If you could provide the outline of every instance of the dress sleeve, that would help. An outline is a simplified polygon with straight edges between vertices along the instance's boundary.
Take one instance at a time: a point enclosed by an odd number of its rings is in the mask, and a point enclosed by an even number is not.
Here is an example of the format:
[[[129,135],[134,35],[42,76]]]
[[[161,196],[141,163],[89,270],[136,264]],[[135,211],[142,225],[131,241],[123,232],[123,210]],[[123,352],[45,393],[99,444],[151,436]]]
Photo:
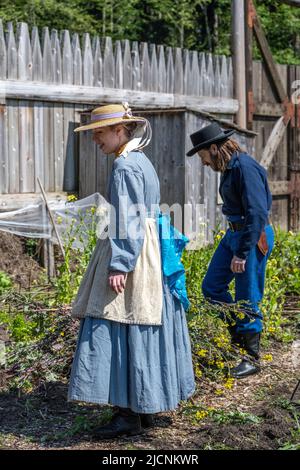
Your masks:
[[[255,167],[249,165],[242,170],[240,167],[236,169],[237,173],[237,182],[241,196],[242,205],[244,209],[245,221],[244,227],[236,249],[234,254],[240,258],[246,259],[251,249],[257,244],[268,217],[268,201],[265,183],[262,177]]]
[[[122,169],[113,171],[110,189],[111,215],[111,220],[109,230],[109,235],[112,252],[111,260],[109,266],[109,271],[115,271],[130,272],[134,270],[139,255],[143,247],[145,228],[144,182],[143,175],[140,173],[130,169]]]

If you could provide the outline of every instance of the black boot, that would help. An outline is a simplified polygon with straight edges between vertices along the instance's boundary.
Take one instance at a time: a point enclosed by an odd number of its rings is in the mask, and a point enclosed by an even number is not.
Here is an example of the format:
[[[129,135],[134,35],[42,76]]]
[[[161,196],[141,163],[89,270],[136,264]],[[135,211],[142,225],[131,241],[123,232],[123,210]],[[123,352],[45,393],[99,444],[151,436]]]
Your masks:
[[[243,346],[250,358],[244,358],[238,366],[230,370],[230,375],[235,378],[243,378],[260,372],[259,357],[260,333],[254,333],[251,332],[243,334]]]
[[[238,347],[243,348],[244,348],[244,340],[243,335],[242,335],[236,331],[236,326],[227,325],[228,330],[231,338],[231,344]]]
[[[154,415],[152,414],[146,414],[142,413],[144,414],[139,414],[141,422],[142,427],[144,428],[148,428],[154,426]]]
[[[92,433],[93,437],[97,439],[109,439],[125,435],[135,435],[143,433],[143,428],[142,430],[140,416],[137,414],[132,412],[124,411],[120,410],[117,414],[115,414],[110,422],[104,425],[94,429]]]

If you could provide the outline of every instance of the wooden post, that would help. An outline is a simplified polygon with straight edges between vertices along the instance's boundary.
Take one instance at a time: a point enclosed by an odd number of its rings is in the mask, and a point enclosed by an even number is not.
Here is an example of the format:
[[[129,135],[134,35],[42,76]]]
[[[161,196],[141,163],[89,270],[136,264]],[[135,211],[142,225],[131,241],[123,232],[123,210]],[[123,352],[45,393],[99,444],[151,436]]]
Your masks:
[[[236,115],[236,120],[237,124],[246,129],[247,122],[246,115],[246,81],[245,58],[245,25],[244,20],[245,16],[244,7],[244,2],[240,0],[232,0],[232,17],[233,21],[232,28],[232,44],[233,66],[234,84],[235,96],[239,103],[239,109]]]

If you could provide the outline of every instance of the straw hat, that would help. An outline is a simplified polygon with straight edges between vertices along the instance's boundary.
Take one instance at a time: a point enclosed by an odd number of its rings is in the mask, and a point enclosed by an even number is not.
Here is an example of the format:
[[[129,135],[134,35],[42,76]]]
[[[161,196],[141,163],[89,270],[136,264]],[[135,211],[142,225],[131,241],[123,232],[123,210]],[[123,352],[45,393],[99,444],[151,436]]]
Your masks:
[[[75,129],[75,132],[89,130],[113,125],[123,123],[133,122],[142,123],[146,123],[146,119],[142,117],[134,117],[127,102],[120,104],[114,104],[102,106],[97,108],[92,111],[91,116],[91,121],[87,124],[79,127]]]

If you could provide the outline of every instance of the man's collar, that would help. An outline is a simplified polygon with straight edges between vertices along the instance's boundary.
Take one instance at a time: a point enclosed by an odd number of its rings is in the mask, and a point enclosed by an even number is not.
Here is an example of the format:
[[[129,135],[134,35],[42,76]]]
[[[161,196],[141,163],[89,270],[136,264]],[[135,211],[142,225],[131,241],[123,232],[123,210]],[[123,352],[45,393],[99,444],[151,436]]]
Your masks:
[[[227,165],[226,170],[231,169],[232,169],[233,166],[235,162],[238,158],[238,153],[236,152],[234,152],[232,156]]]

